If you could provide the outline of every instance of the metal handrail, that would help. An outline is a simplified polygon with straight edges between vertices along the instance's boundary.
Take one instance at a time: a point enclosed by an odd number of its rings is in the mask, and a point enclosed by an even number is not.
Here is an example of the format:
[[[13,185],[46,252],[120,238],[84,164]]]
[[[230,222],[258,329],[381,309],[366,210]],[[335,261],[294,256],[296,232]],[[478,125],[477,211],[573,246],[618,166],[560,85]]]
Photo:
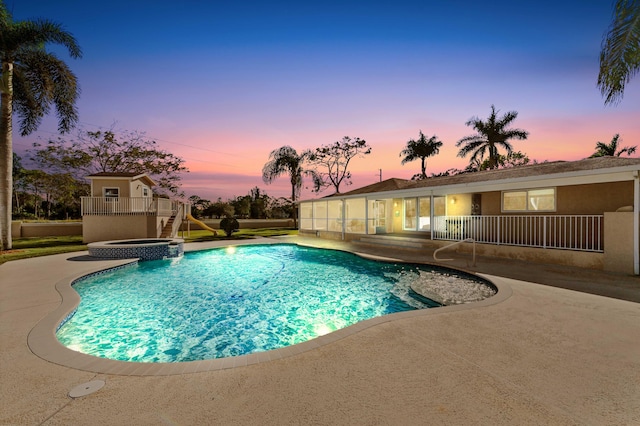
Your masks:
[[[466,238],[466,239],[454,242],[438,249],[434,251],[433,256],[434,260],[439,261],[451,261],[455,259],[441,259],[437,258],[437,253],[443,250],[454,246],[465,242],[469,242],[473,243],[473,253],[472,262],[473,260],[472,266],[476,267],[476,251],[475,247],[476,241],[472,238]]]

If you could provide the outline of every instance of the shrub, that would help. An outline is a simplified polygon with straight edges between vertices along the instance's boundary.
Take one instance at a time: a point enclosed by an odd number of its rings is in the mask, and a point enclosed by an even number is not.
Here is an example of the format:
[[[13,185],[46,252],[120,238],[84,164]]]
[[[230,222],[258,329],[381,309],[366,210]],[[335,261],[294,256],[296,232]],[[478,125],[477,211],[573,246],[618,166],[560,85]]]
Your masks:
[[[239,223],[238,222],[235,218],[226,217],[221,220],[220,224],[220,228],[224,231],[227,236],[231,236],[233,232],[238,231],[239,227]]]

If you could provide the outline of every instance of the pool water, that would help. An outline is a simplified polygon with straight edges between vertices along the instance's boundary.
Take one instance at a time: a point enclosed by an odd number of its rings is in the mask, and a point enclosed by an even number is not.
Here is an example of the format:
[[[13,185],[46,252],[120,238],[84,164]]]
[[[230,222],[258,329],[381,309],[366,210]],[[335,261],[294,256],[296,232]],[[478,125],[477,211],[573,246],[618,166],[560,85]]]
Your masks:
[[[410,284],[425,270],[433,272],[431,267],[371,261],[349,253],[284,244],[238,246],[188,253],[181,258],[141,262],[132,266],[106,272],[79,280],[73,286],[82,299],[77,311],[57,332],[58,341],[71,349],[96,356],[118,360],[142,362],[178,362],[236,356],[279,348],[306,341],[364,320],[392,313],[439,306],[436,302],[421,297],[411,291]]]

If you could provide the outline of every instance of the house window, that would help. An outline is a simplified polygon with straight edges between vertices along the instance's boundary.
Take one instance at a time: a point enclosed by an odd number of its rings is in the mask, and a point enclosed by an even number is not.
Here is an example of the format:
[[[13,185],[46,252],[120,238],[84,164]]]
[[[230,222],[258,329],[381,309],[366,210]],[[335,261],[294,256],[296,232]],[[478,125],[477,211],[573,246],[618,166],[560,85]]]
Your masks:
[[[110,201],[119,197],[119,188],[115,187],[116,188],[112,188],[104,187],[103,190],[104,196],[107,201]]]
[[[143,197],[149,197],[149,188],[145,187],[143,189]]]
[[[506,191],[502,193],[502,212],[517,212],[540,211],[556,211],[556,192],[555,188],[545,188],[539,189],[515,191]]]

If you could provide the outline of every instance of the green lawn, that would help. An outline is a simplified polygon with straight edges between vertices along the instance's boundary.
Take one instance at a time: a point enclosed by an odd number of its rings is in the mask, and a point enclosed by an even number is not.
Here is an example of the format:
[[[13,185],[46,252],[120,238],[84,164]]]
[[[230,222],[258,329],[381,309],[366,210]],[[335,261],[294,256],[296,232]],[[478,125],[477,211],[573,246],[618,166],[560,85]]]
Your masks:
[[[223,230],[218,230],[218,235],[214,236],[210,231],[202,230],[190,231],[190,234],[184,233],[184,237],[182,236],[182,232],[177,233],[179,238],[183,238],[188,242],[214,241],[221,240],[246,239],[257,237],[267,237],[287,235],[298,235],[298,229],[288,228],[257,228],[255,229],[242,229],[232,234],[232,237],[227,237]]]
[[[8,251],[0,251],[0,264],[13,260],[86,250],[86,246],[82,241],[82,236],[62,236],[60,237],[46,237],[18,238],[13,240],[13,249]],[[263,228],[261,229],[242,229],[235,233],[230,237],[226,236],[223,231],[218,231],[218,236],[214,236],[211,232],[203,230],[191,231],[189,236],[186,232],[184,238],[186,242],[195,242],[225,240],[246,239],[253,238],[257,236],[266,237],[285,235],[297,235],[298,231],[295,229],[279,228]],[[179,233],[178,237],[182,238],[182,233]]]
[[[0,251],[0,264],[4,263],[8,261],[34,257],[86,250],[86,246],[82,241],[82,236],[61,236],[59,237],[42,237],[18,238],[13,240],[13,249],[8,251]]]

